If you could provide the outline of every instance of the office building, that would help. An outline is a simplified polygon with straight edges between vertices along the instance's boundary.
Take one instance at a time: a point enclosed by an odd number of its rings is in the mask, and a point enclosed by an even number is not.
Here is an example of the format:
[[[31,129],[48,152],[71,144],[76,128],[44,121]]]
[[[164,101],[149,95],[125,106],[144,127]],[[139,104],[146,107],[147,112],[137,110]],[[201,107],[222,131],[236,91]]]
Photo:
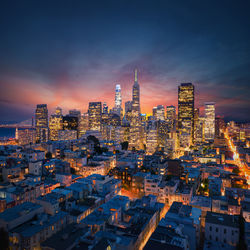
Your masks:
[[[153,121],[148,122],[146,132],[146,152],[148,155],[152,155],[156,150],[158,146],[158,141],[157,126],[157,122],[153,120]]]
[[[88,113],[83,113],[80,118],[78,125],[78,130],[79,138],[81,138],[84,134],[85,136],[86,131],[87,131],[89,126],[88,121],[89,123],[88,117]]]
[[[176,107],[172,105],[170,106],[166,106],[166,121],[168,122],[170,130],[171,129],[175,129],[176,125]]]
[[[55,113],[50,116],[49,123],[49,139],[54,141],[58,140],[58,131],[63,129],[63,122],[62,109],[58,107],[57,106]]]
[[[67,116],[63,116],[63,130],[76,130],[77,132],[78,128],[78,117],[74,116],[66,115]]]
[[[156,108],[156,112],[155,117],[156,115],[156,120],[163,120],[161,121],[165,120],[165,109],[163,105],[158,105]],[[155,113],[154,109],[153,110]]]
[[[208,102],[206,103],[205,104],[205,140],[214,140],[215,134],[215,103],[213,102]]]
[[[36,130],[33,128],[18,128],[16,132],[16,139],[18,140],[18,144],[21,145],[25,145],[34,144],[36,141]]]
[[[47,104],[38,104],[36,108],[35,117],[36,136],[36,142],[46,142],[48,139],[48,113]]]
[[[179,139],[179,143],[180,147],[184,147],[182,148],[188,147],[192,144],[193,140],[194,126],[194,85],[191,83],[182,83],[178,88],[178,119]]]
[[[89,105],[88,113],[89,117],[89,130],[94,130],[101,131],[101,127],[102,111],[102,103],[100,102],[90,102]]]
[[[138,83],[137,68],[135,71],[135,77],[132,92],[132,109],[130,127],[130,138],[129,147],[131,148],[140,149],[142,148],[141,133],[141,121],[140,102],[140,87]]]
[[[108,107],[106,102],[104,102],[103,105],[103,109],[102,113],[104,114],[108,114]]]
[[[124,115],[121,113],[123,113],[122,110],[122,101],[121,92],[121,88],[120,84],[118,84],[116,85],[115,96],[115,105],[113,109],[112,108],[112,113],[116,114],[120,116]]]
[[[132,110],[132,101],[129,101],[125,102],[125,113],[133,111]]]

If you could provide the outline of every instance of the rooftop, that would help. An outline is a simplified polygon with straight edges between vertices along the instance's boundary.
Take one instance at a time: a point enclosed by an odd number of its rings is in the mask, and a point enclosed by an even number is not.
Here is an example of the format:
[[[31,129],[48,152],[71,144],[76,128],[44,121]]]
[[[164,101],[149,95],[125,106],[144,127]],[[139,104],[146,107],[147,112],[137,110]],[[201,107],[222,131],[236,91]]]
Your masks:
[[[16,219],[19,217],[29,213],[37,209],[41,208],[41,205],[40,205],[33,203],[29,202],[25,202],[20,205],[18,205],[14,207],[8,209],[1,213],[0,214],[0,219],[1,219],[5,221],[11,221]]]
[[[239,226],[239,216],[235,215],[221,214],[222,213],[207,212],[206,219],[206,223],[216,224],[223,225],[225,226],[238,228]]]

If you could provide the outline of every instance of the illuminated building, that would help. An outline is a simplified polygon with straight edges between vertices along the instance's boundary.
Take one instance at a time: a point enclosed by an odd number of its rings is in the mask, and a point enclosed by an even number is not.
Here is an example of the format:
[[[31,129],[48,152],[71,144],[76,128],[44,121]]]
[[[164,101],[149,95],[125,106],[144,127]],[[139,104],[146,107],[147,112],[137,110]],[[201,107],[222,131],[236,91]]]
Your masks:
[[[196,138],[198,125],[199,115],[199,110],[200,109],[196,108],[194,110],[194,142],[196,142]]]
[[[63,122],[62,109],[58,107],[59,108],[56,108],[55,114],[51,115],[49,121],[49,139],[54,141],[57,140],[58,140],[58,131],[63,129]]]
[[[166,142],[168,135],[168,125],[166,121],[162,120],[158,120],[157,123],[157,128],[158,142],[158,146],[161,147],[165,147]]]
[[[102,103],[100,102],[90,102],[89,105],[88,113],[89,115],[89,130],[94,130],[101,131],[101,127],[102,111]]]
[[[136,149],[140,149],[142,148],[141,135],[141,121],[140,102],[140,87],[138,83],[137,70],[136,68],[135,73],[135,78],[133,86],[132,95],[132,110],[130,126],[130,138],[129,147],[131,148],[135,147]]]
[[[146,132],[146,153],[150,155],[152,155],[156,150],[158,146],[158,141],[157,126],[157,122],[155,121],[149,121],[147,125]]]
[[[34,144],[36,141],[36,130],[33,128],[18,128],[17,131],[18,143],[20,145],[25,145]]]
[[[65,129],[67,130],[59,130],[58,133],[58,140],[73,140],[77,139],[77,130],[71,130]]]
[[[63,116],[63,130],[76,130],[77,132],[78,128],[78,117],[67,115],[65,116]]]
[[[156,120],[157,114],[157,107],[153,107],[152,111],[152,115]]]
[[[165,110],[163,105],[158,105],[156,108],[156,119],[159,120],[163,120],[161,121],[165,120]]]
[[[196,125],[195,134],[195,141],[198,142],[203,142],[204,140],[204,134],[205,118],[203,117],[198,117],[198,120]]]
[[[166,119],[169,125],[170,130],[171,129],[174,129],[175,128],[176,116],[176,107],[172,105],[170,106],[166,106]]]
[[[81,114],[80,110],[74,109],[73,110],[69,110],[69,116],[73,117],[77,117],[79,120],[81,116]]]
[[[213,140],[215,136],[215,103],[213,102],[208,102],[206,103],[205,104],[205,140]]]
[[[105,101],[103,104],[103,109],[102,113],[104,114],[108,114],[108,107]]]
[[[113,138],[116,138],[117,136],[116,134],[117,130],[116,128],[121,126],[121,120],[119,115],[118,114],[110,113],[108,115],[108,119],[102,121],[102,124],[101,129],[102,135],[104,140],[116,140]]]
[[[176,118],[176,107],[172,105],[170,106],[166,106],[166,118],[170,120],[175,120]]]
[[[80,120],[78,126],[78,130],[79,138],[80,138],[85,134],[88,129],[89,126],[88,121],[89,123],[88,117],[88,113],[83,113],[80,118]]]
[[[119,84],[116,85],[115,98],[115,105],[111,111],[111,113],[116,114],[122,117],[123,116],[122,103],[121,92],[121,88]]]
[[[180,147],[188,147],[193,142],[194,124],[194,87],[192,83],[182,83],[178,88],[178,121],[179,137],[179,141]]]
[[[225,129],[225,124],[224,120],[220,117],[216,117],[215,120],[215,138],[219,138],[221,135],[223,129]]]
[[[115,102],[116,109],[117,108],[121,108],[122,103],[121,92],[121,88],[120,84],[117,84],[116,87]]]
[[[130,112],[128,111],[132,111],[132,101],[128,101],[126,102],[125,103],[125,113]]]
[[[36,142],[46,142],[48,139],[48,113],[47,104],[38,104],[36,108],[35,117],[36,136]]]

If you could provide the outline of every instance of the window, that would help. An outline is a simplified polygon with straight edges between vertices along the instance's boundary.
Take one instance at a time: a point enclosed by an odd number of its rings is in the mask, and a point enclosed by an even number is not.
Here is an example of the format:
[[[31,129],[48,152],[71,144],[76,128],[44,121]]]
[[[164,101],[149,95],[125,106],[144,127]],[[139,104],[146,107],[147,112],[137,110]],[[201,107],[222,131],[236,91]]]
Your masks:
[[[224,234],[226,234],[227,230],[225,228],[224,230]]]
[[[210,234],[209,239],[212,240],[212,236]]]
[[[218,228],[216,226],[216,232],[218,232]]]
[[[212,226],[210,226],[210,231],[212,231]]]
[[[216,237],[216,241],[218,241],[218,237]]]
[[[232,235],[234,235],[234,231],[232,229]]]

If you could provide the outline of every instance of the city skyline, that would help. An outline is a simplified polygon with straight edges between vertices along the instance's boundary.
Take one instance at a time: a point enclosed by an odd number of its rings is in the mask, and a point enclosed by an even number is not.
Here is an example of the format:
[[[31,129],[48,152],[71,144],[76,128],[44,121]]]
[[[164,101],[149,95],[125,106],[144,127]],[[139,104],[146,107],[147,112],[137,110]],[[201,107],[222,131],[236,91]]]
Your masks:
[[[133,84],[132,71],[138,66],[141,89],[141,103],[142,113],[151,113],[154,106],[161,105],[167,106],[172,105],[177,106],[177,86],[183,82],[192,82],[198,91],[196,95],[196,106],[202,106],[204,102],[216,102],[216,111],[218,115],[222,115],[228,120],[247,121],[249,111],[249,90],[248,83],[250,79],[249,66],[249,19],[247,15],[247,4],[229,2],[225,5],[221,2],[216,4],[216,9],[211,2],[204,5],[200,3],[171,3],[160,0],[158,5],[148,2],[138,1],[132,4],[111,2],[106,6],[76,2],[71,5],[65,2],[60,2],[60,9],[55,1],[49,5],[40,3],[36,5],[28,1],[21,4],[17,2],[15,6],[10,6],[7,2],[1,6],[1,17],[2,37],[0,51],[2,59],[0,63],[0,111],[1,121],[20,121],[30,118],[37,103],[47,103],[49,110],[54,110],[58,105],[65,110],[76,108],[86,112],[89,102],[94,101],[106,102],[110,108],[114,103],[114,90],[116,82],[121,85],[123,104],[131,98],[130,90]],[[93,20],[89,18],[92,14]]]

